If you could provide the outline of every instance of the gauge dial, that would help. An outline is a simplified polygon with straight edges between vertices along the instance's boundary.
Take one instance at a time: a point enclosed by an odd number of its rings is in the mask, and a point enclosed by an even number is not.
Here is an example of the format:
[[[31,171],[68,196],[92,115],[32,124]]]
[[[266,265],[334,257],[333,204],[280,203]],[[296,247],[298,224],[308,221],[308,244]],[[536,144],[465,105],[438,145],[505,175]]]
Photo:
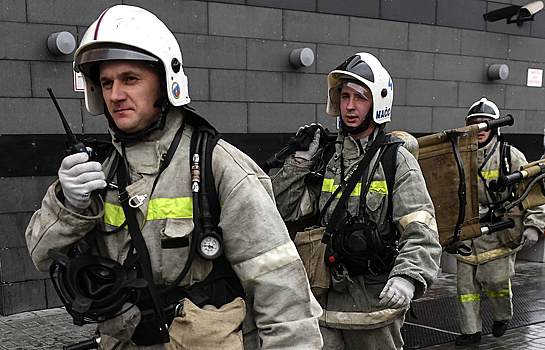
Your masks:
[[[199,245],[199,252],[202,257],[209,260],[213,260],[221,255],[223,251],[223,242],[220,236],[212,232],[213,233],[205,234],[202,238]]]

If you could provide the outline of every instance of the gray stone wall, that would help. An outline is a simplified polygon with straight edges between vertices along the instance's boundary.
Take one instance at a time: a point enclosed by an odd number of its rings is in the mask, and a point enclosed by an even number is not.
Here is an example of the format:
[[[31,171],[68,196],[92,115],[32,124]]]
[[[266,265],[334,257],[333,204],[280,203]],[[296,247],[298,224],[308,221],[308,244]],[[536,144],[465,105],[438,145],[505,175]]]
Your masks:
[[[141,6],[154,12],[175,34],[181,46],[193,106],[224,133],[237,135],[250,134],[293,134],[300,125],[318,121],[333,130],[336,121],[326,115],[327,73],[347,57],[359,51],[368,51],[379,57],[393,77],[395,91],[392,122],[387,128],[425,134],[462,126],[468,106],[483,95],[495,101],[503,114],[512,113],[516,119],[515,127],[505,128],[504,133],[540,138],[544,128],[545,107],[542,88],[526,87],[527,68],[545,69],[545,12],[537,14],[534,22],[527,22],[521,27],[501,21],[492,23],[483,21],[483,13],[511,4],[521,5],[530,1],[434,0],[325,0],[153,1],[3,0],[0,5],[0,35],[3,39],[0,48],[0,113],[0,187],[3,195],[0,205],[0,315],[60,305],[47,276],[35,270],[28,256],[24,240],[24,230],[33,211],[37,209],[47,187],[55,178],[54,172],[40,170],[57,168],[62,154],[48,159],[50,139],[63,139],[62,125],[46,90],[52,88],[75,133],[104,134],[107,128],[103,118],[91,116],[85,111],[82,92],[74,92],[71,56],[55,56],[48,52],[45,39],[53,32],[69,31],[79,40],[87,27],[106,7],[119,3]],[[315,53],[314,65],[304,68],[291,68],[288,59],[291,50],[309,46]],[[510,70],[508,78],[501,81],[488,81],[486,74],[488,66],[495,63],[506,63]],[[15,158],[14,162],[1,161]]]

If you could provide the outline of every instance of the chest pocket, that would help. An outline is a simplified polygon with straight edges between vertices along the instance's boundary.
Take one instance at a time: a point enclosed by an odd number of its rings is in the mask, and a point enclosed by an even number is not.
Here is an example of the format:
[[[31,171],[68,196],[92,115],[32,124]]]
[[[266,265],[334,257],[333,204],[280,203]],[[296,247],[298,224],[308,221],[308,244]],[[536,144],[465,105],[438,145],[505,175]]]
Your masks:
[[[167,218],[165,226],[161,231],[161,259],[162,263],[161,270],[164,281],[169,284],[175,280],[183,269],[188,259],[194,226],[192,219],[179,219]],[[205,261],[196,256],[187,275],[182,282],[182,285],[190,284],[204,280],[212,270],[212,261]]]

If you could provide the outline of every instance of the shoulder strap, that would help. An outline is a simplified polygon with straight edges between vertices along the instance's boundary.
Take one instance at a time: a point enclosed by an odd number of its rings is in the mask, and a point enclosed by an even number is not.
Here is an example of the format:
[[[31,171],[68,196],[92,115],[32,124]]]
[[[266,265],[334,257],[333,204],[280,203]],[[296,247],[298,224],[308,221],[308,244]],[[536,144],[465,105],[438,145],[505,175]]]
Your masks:
[[[385,175],[388,191],[389,210],[392,210],[391,202],[392,204],[393,189],[395,182],[395,178],[397,158],[397,154],[398,150],[402,143],[400,142],[388,144],[380,161],[382,164]],[[391,215],[391,213],[388,214]]]
[[[372,158],[379,149],[386,137],[382,131],[378,133],[376,138],[367,151],[362,159],[358,164],[355,170],[352,174],[333,212],[326,228],[321,242],[327,244],[331,236],[335,229],[337,222],[341,217],[341,213],[344,209],[344,205],[348,199],[356,185],[366,169],[368,168]]]

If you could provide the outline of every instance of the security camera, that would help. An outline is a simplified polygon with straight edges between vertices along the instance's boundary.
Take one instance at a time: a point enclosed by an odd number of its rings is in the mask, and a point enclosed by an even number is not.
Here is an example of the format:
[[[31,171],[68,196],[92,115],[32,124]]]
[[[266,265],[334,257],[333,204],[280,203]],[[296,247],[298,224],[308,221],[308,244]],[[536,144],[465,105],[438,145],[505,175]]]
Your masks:
[[[520,16],[524,18],[532,17],[533,16],[544,8],[544,5],[542,1],[535,1],[521,7],[519,11],[519,16]]]
[[[494,22],[505,18],[508,24],[513,23],[517,23],[518,26],[522,26],[524,22],[529,21],[533,21],[535,15],[545,7],[542,1],[535,1],[522,6],[512,5],[492,11],[484,14],[483,16],[486,21]]]

